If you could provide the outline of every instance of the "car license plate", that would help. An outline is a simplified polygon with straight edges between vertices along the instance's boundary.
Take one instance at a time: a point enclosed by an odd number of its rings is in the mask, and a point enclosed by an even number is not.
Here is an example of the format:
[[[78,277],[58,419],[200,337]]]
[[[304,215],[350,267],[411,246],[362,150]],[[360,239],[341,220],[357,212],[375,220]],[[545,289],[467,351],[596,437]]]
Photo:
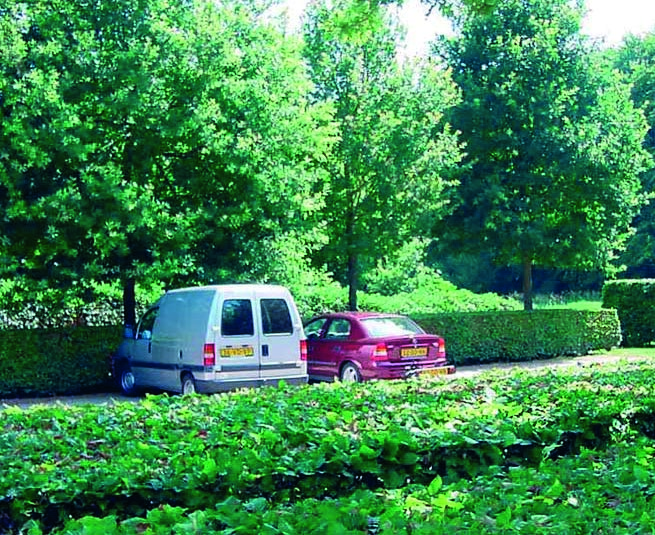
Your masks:
[[[240,347],[222,347],[220,350],[220,357],[223,358],[246,357],[250,357],[254,355],[254,348],[251,346],[244,346]]]
[[[434,376],[441,375],[445,375],[449,374],[449,367],[445,366],[446,367],[435,368],[429,369],[421,372],[421,375]]]
[[[427,355],[427,347],[419,347],[417,348],[401,348],[400,353],[401,357],[423,357]]]

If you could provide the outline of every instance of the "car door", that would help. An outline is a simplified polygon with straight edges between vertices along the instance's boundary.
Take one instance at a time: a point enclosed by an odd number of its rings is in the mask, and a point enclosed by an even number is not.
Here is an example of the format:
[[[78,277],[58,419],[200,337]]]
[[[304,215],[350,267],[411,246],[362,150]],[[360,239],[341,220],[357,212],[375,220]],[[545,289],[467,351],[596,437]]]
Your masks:
[[[216,361],[218,370],[217,379],[224,381],[250,383],[258,381],[260,374],[260,354],[257,337],[255,331],[253,295],[235,293],[224,297],[220,306],[220,330],[215,342],[216,348]]]
[[[318,376],[331,379],[339,375],[340,367],[342,362],[347,356],[346,348],[348,339],[351,331],[351,322],[346,318],[332,318],[325,327],[320,337],[314,340],[312,354],[311,358],[308,354],[308,359],[314,363],[312,375]]]

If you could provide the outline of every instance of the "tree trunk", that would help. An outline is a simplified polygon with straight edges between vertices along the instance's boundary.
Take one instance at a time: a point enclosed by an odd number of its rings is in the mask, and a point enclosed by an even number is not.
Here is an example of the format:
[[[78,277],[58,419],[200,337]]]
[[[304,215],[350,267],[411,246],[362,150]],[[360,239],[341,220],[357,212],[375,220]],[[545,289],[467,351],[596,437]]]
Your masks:
[[[532,271],[532,258],[526,255],[523,260],[523,279],[522,283],[523,289],[523,296],[524,310],[528,311],[533,310],[533,294]]]
[[[123,288],[123,299],[124,321],[125,327],[135,329],[136,325],[136,308],[135,285],[135,278],[129,275],[124,281]]]
[[[358,284],[357,261],[357,255],[350,250],[348,253],[348,258],[347,275],[349,292],[348,305],[348,309],[351,311],[357,311],[357,288]]]

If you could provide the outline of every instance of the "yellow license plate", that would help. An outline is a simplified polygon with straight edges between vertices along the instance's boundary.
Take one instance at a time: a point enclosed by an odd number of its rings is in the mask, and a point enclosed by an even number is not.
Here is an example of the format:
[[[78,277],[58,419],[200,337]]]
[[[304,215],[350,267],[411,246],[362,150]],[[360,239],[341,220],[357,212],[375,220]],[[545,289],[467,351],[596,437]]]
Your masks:
[[[450,372],[448,367],[445,367],[441,368],[435,368],[426,370],[420,373],[423,375],[433,376],[442,375],[446,375]]]
[[[422,357],[427,355],[427,347],[420,347],[418,348],[401,348],[400,353],[401,357]]]
[[[221,348],[219,353],[221,358],[247,357],[254,356],[254,348],[251,346],[244,346],[242,347],[225,347]]]

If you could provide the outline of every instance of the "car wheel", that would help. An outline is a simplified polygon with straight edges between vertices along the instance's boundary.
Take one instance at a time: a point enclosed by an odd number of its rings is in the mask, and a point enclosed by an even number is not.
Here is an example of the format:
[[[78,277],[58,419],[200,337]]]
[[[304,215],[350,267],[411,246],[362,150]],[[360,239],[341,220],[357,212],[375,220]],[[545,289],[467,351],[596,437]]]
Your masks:
[[[183,395],[190,394],[196,394],[196,388],[195,381],[192,375],[188,373],[182,376],[181,388],[181,392]]]
[[[362,379],[359,371],[355,365],[351,363],[346,363],[342,368],[340,374],[340,378],[342,382],[361,382]]]
[[[122,391],[125,395],[130,396],[136,394],[137,390],[136,384],[135,377],[132,371],[128,365],[124,365],[120,368],[119,379],[119,385]]]

